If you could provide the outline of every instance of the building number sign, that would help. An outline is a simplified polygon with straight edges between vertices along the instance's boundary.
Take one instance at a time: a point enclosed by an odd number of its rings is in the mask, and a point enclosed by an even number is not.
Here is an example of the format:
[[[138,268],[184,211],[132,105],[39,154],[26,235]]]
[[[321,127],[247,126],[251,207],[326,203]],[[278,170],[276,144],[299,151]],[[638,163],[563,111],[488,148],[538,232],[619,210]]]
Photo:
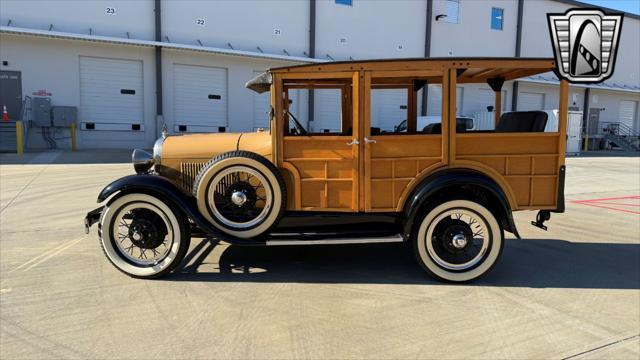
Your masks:
[[[105,13],[111,15],[115,15],[116,13],[116,9],[113,7],[106,7],[105,9]]]
[[[196,25],[201,26],[205,26],[205,19],[199,18],[197,19],[196,20]]]

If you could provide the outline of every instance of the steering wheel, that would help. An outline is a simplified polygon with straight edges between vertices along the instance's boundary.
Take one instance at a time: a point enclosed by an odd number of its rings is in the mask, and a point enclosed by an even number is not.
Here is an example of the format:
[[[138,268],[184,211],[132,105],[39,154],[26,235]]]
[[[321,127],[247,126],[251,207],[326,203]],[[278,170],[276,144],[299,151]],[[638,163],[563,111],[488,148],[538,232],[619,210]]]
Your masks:
[[[287,115],[293,120],[295,128],[296,128],[298,136],[299,135],[306,135],[307,133],[306,129],[305,129],[293,115],[289,110],[286,110]]]

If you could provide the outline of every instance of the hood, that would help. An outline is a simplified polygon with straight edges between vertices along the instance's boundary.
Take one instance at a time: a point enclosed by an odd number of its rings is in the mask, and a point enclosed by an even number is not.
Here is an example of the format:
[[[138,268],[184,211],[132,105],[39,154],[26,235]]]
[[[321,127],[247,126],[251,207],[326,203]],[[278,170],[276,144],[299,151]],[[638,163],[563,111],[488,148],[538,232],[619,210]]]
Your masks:
[[[162,154],[162,159],[194,160],[198,159],[207,160],[221,153],[237,150],[242,150],[251,151],[264,156],[269,156],[271,153],[271,135],[267,132],[254,132],[250,133],[219,133],[197,134],[174,136],[168,136],[163,143]]]

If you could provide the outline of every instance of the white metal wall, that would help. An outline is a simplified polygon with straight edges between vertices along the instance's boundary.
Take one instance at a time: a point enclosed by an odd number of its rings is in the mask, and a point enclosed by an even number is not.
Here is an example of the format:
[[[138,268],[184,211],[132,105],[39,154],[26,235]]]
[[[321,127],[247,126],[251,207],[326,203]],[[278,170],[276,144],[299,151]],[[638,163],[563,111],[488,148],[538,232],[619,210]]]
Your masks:
[[[162,0],[163,40],[182,44],[227,47],[244,50],[301,56],[309,50],[309,1],[184,1]],[[22,71],[24,95],[42,89],[52,92],[53,104],[80,106],[79,55],[141,61],[143,65],[143,102],[144,132],[117,132],[118,136],[99,131],[79,131],[79,147],[120,147],[151,146],[159,128],[155,121],[155,92],[153,48],[106,45],[86,42],[1,35],[0,58],[9,62],[1,69]],[[427,1],[353,1],[353,6],[344,6],[329,0],[317,2],[316,23],[316,57],[323,59],[350,59],[404,57],[423,57]],[[131,2],[119,0],[82,2],[65,0],[25,1],[0,1],[0,24],[5,25],[11,20],[12,26],[46,30],[52,25],[52,30],[83,34],[107,35],[126,38],[150,40],[154,38],[154,1],[148,0]],[[433,10],[431,56],[513,56],[515,49],[515,26],[518,0],[460,1],[458,24],[434,20],[442,12],[443,0],[435,0]],[[255,70],[295,63],[163,49],[164,119],[172,131],[175,118],[174,64],[227,68],[227,131],[248,131],[254,127],[256,107],[253,93],[242,87]],[[552,56],[546,21],[546,12],[563,12],[573,5],[551,0],[525,1],[522,56]],[[640,19],[625,16],[615,73],[608,82],[621,88],[640,85],[637,44],[640,40]],[[592,88],[591,95],[599,97],[599,101],[591,101],[591,106],[606,108],[601,114],[602,121],[619,121],[620,101],[640,101],[640,94],[622,91],[608,91]],[[460,115],[470,115],[483,102],[478,89],[465,86],[458,106]],[[557,86],[521,83],[520,92],[544,93],[546,108],[557,108]],[[503,30],[492,30],[490,25],[491,7],[504,8]],[[582,90],[571,87],[570,106],[582,107]],[[298,104],[300,121],[306,123],[307,101],[301,94]],[[430,95],[430,114],[441,112],[437,93]],[[510,92],[502,102],[509,110]],[[334,126],[316,123],[319,129]]]

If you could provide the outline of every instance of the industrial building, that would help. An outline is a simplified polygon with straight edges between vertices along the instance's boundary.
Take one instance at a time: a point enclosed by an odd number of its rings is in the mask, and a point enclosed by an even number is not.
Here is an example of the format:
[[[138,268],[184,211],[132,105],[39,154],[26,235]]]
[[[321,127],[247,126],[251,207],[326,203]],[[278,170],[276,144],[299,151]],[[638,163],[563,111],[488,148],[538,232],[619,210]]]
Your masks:
[[[37,111],[34,99],[49,98],[52,106],[76,107],[68,116],[77,126],[78,148],[150,148],[165,124],[170,133],[250,131],[268,126],[269,94],[259,95],[244,88],[244,83],[267,68],[321,61],[379,58],[454,57],[553,57],[546,13],[564,13],[569,8],[593,6],[570,0],[415,0],[375,1],[358,0],[180,1],[171,0],[119,1],[73,1],[3,0],[0,4],[0,105],[6,105],[10,118],[20,120]],[[640,89],[640,16],[625,12],[614,75],[602,84],[571,85],[569,99],[570,110],[583,112],[582,131],[597,136],[609,122],[636,134],[640,131],[639,117]],[[504,84],[502,99],[503,111],[557,108],[557,78],[550,73]],[[330,93],[300,94],[291,98],[295,115],[312,129],[325,128],[341,100]],[[469,116],[486,111],[493,102],[494,92],[487,86],[459,86],[457,100],[457,114]],[[53,139],[58,148],[70,148],[70,130],[62,125],[42,135],[43,127],[31,126],[26,148],[36,149],[51,147],[46,138]],[[401,120],[401,114],[393,115],[407,104],[396,92],[379,92],[372,101],[378,113]],[[439,115],[440,92],[438,86],[429,86],[420,95],[419,108],[423,115]]]

